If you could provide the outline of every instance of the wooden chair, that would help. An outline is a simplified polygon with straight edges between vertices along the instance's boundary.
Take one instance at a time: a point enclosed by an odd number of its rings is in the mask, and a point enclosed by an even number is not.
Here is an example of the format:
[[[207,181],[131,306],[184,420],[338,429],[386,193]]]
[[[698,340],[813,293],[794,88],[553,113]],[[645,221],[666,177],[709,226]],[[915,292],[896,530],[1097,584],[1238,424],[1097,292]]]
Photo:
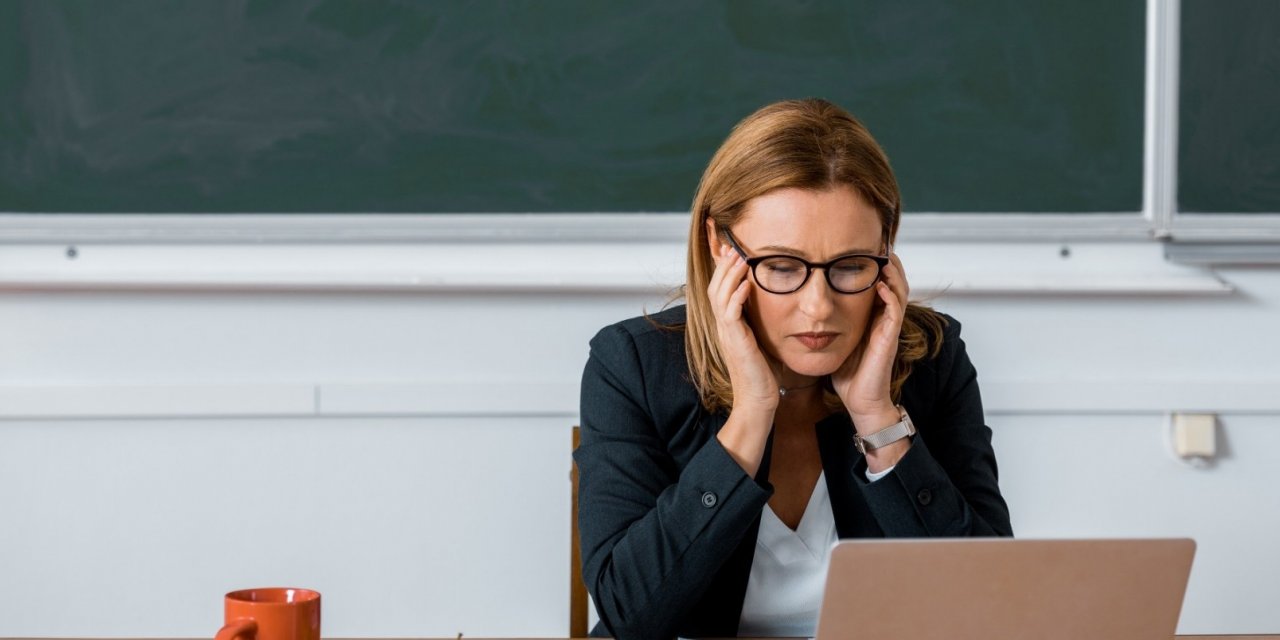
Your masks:
[[[587,626],[588,618],[588,596],[582,576],[580,543],[579,539],[577,506],[578,500],[578,472],[576,464],[571,463],[570,479],[571,483],[571,552],[570,585],[569,638],[585,638],[588,634]],[[580,427],[575,425],[572,429],[572,447],[575,452],[580,442]]]

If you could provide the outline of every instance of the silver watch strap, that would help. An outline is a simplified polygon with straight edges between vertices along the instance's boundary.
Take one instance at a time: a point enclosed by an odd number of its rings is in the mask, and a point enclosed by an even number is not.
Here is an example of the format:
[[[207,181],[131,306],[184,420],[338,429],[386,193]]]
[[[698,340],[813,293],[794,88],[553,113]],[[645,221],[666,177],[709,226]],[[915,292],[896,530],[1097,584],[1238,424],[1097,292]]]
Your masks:
[[[859,452],[865,455],[867,451],[874,450],[915,434],[916,430],[908,414],[899,406],[901,421],[865,436],[854,435],[855,446]]]

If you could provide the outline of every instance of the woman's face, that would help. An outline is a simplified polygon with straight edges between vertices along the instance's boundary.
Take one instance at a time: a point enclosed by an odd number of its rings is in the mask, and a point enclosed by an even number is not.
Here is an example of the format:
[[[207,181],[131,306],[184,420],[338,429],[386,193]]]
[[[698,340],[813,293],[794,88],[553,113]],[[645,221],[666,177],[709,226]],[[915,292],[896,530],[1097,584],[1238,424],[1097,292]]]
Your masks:
[[[876,299],[875,287],[856,294],[841,294],[830,288],[822,271],[814,270],[799,291],[780,296],[761,289],[749,273],[751,291],[744,311],[763,351],[784,365],[783,379],[778,382],[784,386],[805,384],[808,378],[829,375],[838,369],[862,340]],[[791,254],[813,263],[822,263],[847,254],[884,255],[881,225],[876,210],[851,187],[844,185],[823,192],[790,188],[777,190],[749,201],[743,217],[729,231],[748,257],[778,254]],[[732,255],[733,249],[709,230],[712,251],[722,256]],[[813,339],[805,334],[834,334],[831,339]]]

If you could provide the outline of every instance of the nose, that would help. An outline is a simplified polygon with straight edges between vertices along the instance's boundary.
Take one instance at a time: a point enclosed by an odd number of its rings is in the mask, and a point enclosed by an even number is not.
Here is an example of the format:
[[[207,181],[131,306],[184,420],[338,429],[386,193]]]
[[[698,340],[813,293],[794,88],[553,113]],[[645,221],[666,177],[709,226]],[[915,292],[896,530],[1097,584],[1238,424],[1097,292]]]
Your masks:
[[[809,279],[795,295],[799,296],[799,309],[808,316],[814,318],[826,318],[831,314],[835,306],[833,297],[838,294],[830,287],[823,269],[814,269],[811,273]]]

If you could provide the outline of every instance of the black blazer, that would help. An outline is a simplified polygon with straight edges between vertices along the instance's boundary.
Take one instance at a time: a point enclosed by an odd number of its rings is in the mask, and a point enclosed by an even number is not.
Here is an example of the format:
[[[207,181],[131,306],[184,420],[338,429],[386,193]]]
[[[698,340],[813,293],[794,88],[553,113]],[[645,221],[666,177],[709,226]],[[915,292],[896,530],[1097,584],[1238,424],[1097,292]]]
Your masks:
[[[703,408],[688,373],[682,330],[654,327],[684,324],[684,305],[651,316],[632,319],[603,328],[593,340],[581,387],[581,444],[574,454],[580,476],[578,511],[584,580],[602,621],[591,634],[631,638],[735,636],[752,563],[761,514],[773,490],[768,481],[768,449],[756,478],[749,477],[714,437],[728,418],[727,412],[710,413]],[[838,537],[1012,536],[1008,509],[999,491],[990,429],[985,425],[975,371],[959,336],[961,324],[950,318],[938,357],[917,362],[903,387],[901,401],[919,431],[910,448],[889,475],[872,484],[865,479],[866,461],[853,446],[853,426],[847,414],[834,414],[815,425]]]

